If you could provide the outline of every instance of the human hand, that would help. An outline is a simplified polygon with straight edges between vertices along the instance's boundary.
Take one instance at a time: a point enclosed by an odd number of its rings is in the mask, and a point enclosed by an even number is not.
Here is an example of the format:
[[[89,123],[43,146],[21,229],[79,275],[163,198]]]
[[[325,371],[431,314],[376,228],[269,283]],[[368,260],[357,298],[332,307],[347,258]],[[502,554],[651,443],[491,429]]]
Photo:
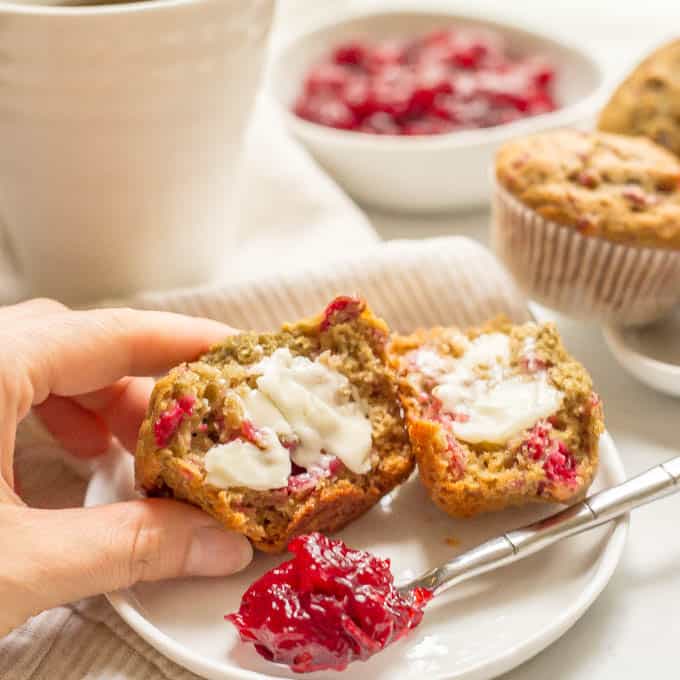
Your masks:
[[[165,313],[117,309],[75,312],[51,300],[33,300],[0,310],[0,544],[4,550],[0,581],[0,637],[40,611],[77,599],[130,586],[135,583],[189,575],[216,576],[229,574],[244,568],[252,559],[252,548],[245,537],[227,531],[203,511],[172,500],[154,499],[133,501],[86,509],[43,510],[26,507],[14,489],[13,458],[16,427],[33,406],[49,430],[75,455],[89,457],[107,451],[113,433],[132,452],[154,380],[144,377],[157,374],[184,360],[191,360],[233,330],[216,322]]]

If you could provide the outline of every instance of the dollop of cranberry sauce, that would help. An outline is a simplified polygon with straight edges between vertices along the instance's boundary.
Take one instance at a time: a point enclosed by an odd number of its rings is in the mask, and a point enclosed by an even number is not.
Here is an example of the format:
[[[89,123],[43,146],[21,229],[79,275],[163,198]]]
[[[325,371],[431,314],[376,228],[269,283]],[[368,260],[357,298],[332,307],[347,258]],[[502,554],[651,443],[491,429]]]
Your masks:
[[[325,59],[311,68],[293,108],[296,115],[313,122],[332,127],[376,134],[423,135],[443,133],[466,129],[490,127],[554,110],[557,106],[551,90],[555,76],[553,67],[542,58],[530,56],[520,57],[509,52],[501,36],[493,31],[455,27],[436,31],[411,40],[387,40],[370,44],[361,40],[342,43]]]
[[[294,672],[308,672],[331,669],[342,670],[353,660],[365,660],[408,633],[420,623],[425,605],[433,595],[426,589],[414,589],[410,598],[405,598],[395,588],[389,560],[381,559],[367,552],[348,548],[342,541],[329,539],[318,532],[292,539],[288,547],[295,557],[268,572],[250,586],[243,596],[239,611],[224,617],[235,625],[243,642],[253,642],[259,654],[271,661],[288,665]]]

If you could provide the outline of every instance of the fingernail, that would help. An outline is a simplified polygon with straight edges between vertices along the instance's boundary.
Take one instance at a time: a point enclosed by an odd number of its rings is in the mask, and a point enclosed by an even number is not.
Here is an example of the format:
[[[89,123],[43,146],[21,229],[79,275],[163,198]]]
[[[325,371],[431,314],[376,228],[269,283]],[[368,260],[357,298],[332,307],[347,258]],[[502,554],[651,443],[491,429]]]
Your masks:
[[[219,576],[231,574],[239,571],[246,567],[252,560],[253,552],[251,544],[244,536],[216,527],[202,527],[194,530],[185,564],[186,575],[201,576]]]

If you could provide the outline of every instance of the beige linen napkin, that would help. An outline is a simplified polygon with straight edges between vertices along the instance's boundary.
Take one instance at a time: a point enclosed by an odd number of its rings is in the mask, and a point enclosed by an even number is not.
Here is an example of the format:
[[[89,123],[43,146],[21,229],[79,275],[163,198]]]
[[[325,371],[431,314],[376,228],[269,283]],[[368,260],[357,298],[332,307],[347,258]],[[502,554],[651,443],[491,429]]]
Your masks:
[[[472,324],[502,312],[519,321],[527,317],[525,302],[504,270],[484,247],[460,236],[426,241],[400,241],[376,245],[353,257],[337,261],[333,266],[311,264],[285,276],[263,277],[253,281],[193,290],[141,295],[129,302],[135,306],[208,316],[244,328],[271,329],[286,320],[317,311],[337,292],[357,292],[366,297],[373,307],[396,330],[407,331],[421,325],[450,324]],[[184,680],[196,677],[171,663],[140,639],[108,605],[102,596],[43,613],[0,642],[0,677],[4,680],[80,680],[84,678],[135,680],[157,679]],[[17,477],[26,500],[33,505],[55,508],[82,504],[89,467],[74,467],[37,423],[30,418],[20,429],[17,444]]]

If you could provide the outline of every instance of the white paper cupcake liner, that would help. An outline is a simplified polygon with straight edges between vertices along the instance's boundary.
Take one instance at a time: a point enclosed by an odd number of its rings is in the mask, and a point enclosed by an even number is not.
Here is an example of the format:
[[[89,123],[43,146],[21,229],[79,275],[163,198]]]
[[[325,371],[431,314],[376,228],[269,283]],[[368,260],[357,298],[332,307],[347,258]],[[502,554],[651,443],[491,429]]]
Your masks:
[[[680,251],[629,246],[611,242],[601,238],[584,236],[574,229],[543,218],[535,211],[525,206],[496,182],[493,203],[492,236],[494,250],[524,291],[532,298],[567,315],[583,319],[630,325],[641,325],[659,319],[680,301]]]

